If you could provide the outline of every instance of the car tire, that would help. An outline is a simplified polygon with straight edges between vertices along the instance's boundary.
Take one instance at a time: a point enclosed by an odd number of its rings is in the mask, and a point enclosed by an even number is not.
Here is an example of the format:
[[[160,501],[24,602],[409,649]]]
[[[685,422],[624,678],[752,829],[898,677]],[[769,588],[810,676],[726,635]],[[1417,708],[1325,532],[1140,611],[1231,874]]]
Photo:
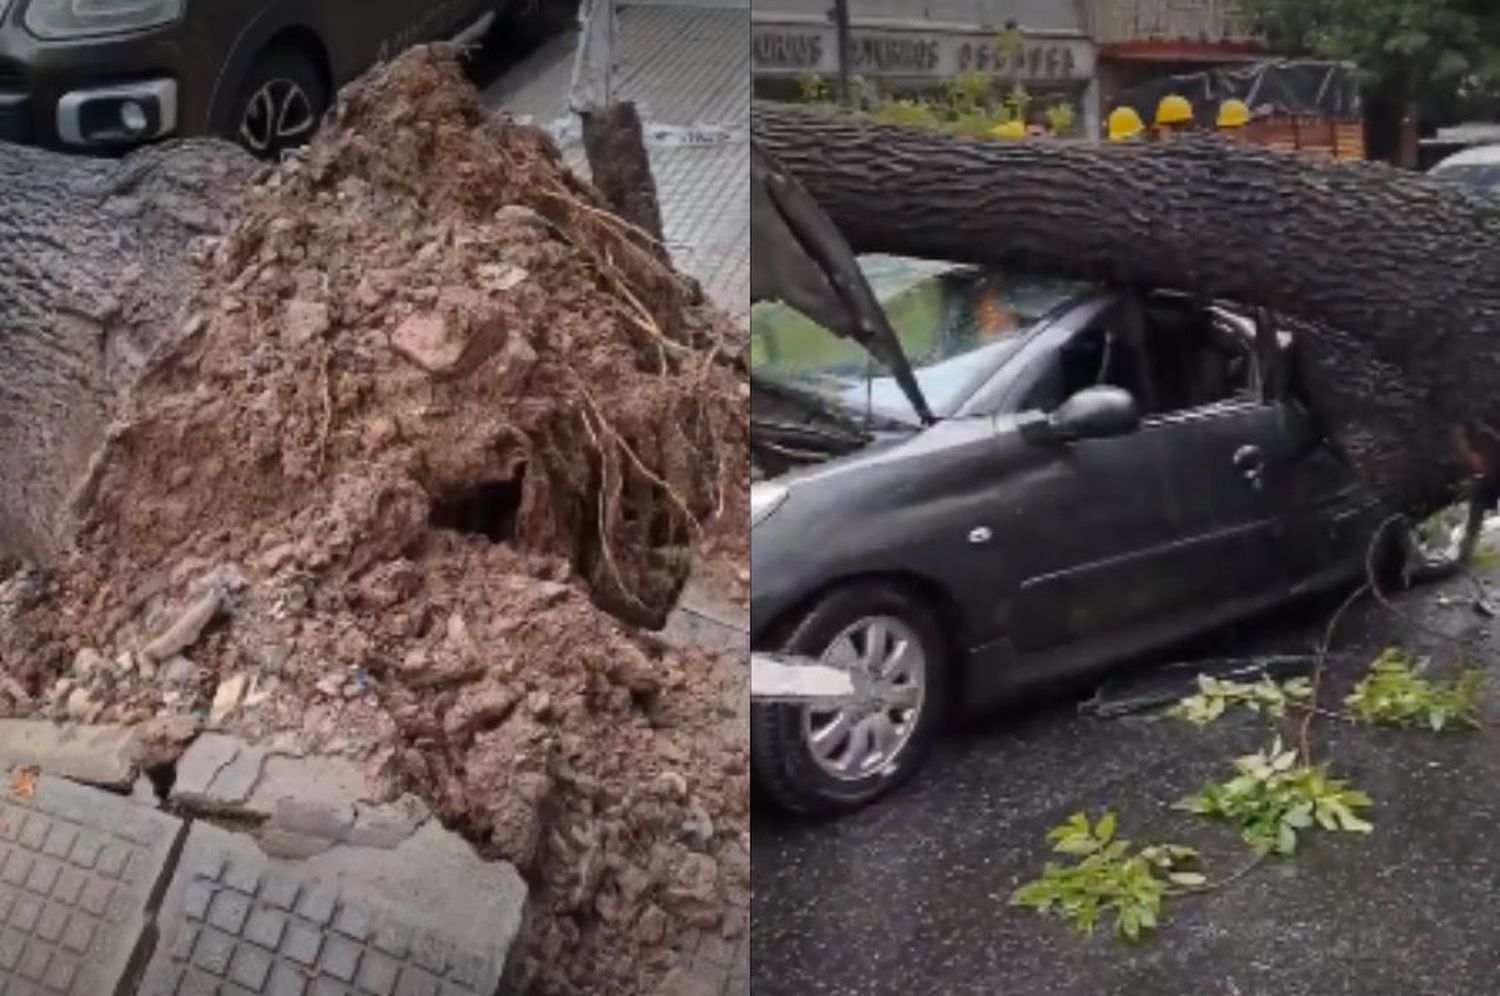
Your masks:
[[[1474,560],[1484,523],[1485,509],[1465,496],[1464,529],[1456,548],[1432,550],[1423,542],[1420,525],[1404,519],[1398,520],[1389,527],[1375,562],[1376,579],[1382,591],[1395,590],[1414,585],[1432,583],[1445,580],[1471,568]]]
[[[259,158],[276,162],[286,152],[309,142],[328,108],[330,100],[329,88],[316,62],[299,49],[282,47],[265,52],[251,66],[242,85],[230,119],[230,134],[225,135]]]
[[[931,608],[898,585],[874,583],[847,586],[828,593],[797,624],[780,649],[790,654],[821,658],[835,651],[836,644],[858,652],[862,650],[858,627],[881,619],[894,647],[897,639],[907,639],[920,657],[920,700],[905,724],[896,719],[907,711],[893,708],[882,715],[898,736],[887,757],[873,746],[876,736],[865,723],[885,730],[879,708],[859,719],[860,709],[816,711],[804,706],[751,703],[751,763],[753,784],[760,797],[798,815],[824,817],[855,811],[895,789],[922,768],[949,712],[952,677],[946,641]],[[850,726],[846,751],[831,757],[812,746],[816,734],[838,733],[838,721]],[[839,764],[859,754],[859,744],[864,744],[874,766]]]

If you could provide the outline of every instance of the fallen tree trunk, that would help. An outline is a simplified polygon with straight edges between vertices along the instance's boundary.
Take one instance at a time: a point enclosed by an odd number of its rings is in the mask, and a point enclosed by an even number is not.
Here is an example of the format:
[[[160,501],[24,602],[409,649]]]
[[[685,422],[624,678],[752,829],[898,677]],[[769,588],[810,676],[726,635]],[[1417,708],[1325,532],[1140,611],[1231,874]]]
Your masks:
[[[199,237],[221,232],[258,164],[228,143],[191,142],[142,151],[119,161],[71,157],[0,143],[0,397],[0,552],[42,557],[54,546],[76,484],[83,479],[113,413],[120,389],[139,371],[147,354],[180,324],[191,289],[201,283],[192,270]]]
[[[859,252],[883,252],[996,265],[1137,286],[1168,287],[1272,309],[1301,331],[1299,372],[1314,407],[1372,485],[1402,508],[1431,505],[1454,479],[1480,469],[1500,469],[1500,285],[1500,207],[1440,182],[1371,164],[1334,164],[1211,139],[1142,145],[981,140],[774,105],[754,107],[753,137],[811,193]]]

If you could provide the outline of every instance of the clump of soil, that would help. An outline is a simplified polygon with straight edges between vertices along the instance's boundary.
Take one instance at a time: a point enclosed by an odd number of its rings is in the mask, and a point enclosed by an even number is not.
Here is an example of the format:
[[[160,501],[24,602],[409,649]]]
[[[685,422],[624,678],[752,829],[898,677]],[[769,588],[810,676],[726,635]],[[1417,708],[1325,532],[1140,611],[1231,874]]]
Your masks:
[[[594,192],[570,176],[544,133],[486,115],[449,54],[420,49],[343,94],[329,124],[309,150],[254,185],[231,232],[203,262],[205,289],[182,335],[153,361],[93,468],[76,553],[60,564],[0,568],[0,697],[12,711],[127,723],[180,711],[263,740],[365,756],[392,790],[413,788],[488,853],[517,863],[535,887],[528,955],[542,992],[648,992],[686,931],[742,931],[748,884],[748,806],[742,676],[722,663],[669,650],[636,627],[660,626],[697,553],[715,576],[744,579],[748,485],[745,370],[739,336],[647,237],[610,214]]]

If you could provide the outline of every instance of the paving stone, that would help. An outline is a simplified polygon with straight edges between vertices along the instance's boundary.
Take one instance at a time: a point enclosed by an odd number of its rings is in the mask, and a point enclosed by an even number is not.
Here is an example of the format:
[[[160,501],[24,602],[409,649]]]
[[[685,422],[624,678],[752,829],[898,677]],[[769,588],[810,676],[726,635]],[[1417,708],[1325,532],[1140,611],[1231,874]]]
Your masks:
[[[138,742],[133,731],[125,727],[104,725],[98,726],[61,725],[39,720],[0,719],[0,767],[7,769],[24,766],[33,766],[48,774],[81,782],[124,790],[131,787],[137,775]]]
[[[29,799],[8,792],[0,796],[0,993],[65,996],[124,996],[133,961],[142,956],[147,945],[151,906],[170,876],[169,859],[185,828],[177,818],[141,807],[125,798],[43,774]]]
[[[242,802],[244,797],[226,799],[212,795],[212,785],[217,776],[231,764],[248,745],[238,739],[215,733],[204,733],[197,737],[177,761],[171,797],[174,802],[185,805],[219,805]]]
[[[513,867],[483,861],[459,838],[428,822],[394,848],[362,848],[340,843],[313,857],[293,861],[266,854],[252,838],[200,822],[192,825],[159,915],[161,937],[138,992],[142,996],[182,996],[199,991],[250,996],[494,996],[521,924],[526,889]],[[0,934],[0,960],[6,955]]]
[[[190,812],[244,814],[262,819],[263,846],[275,855],[290,858],[308,858],[339,842],[394,849],[431,816],[427,807],[413,795],[383,805],[373,801],[375,793],[360,765],[343,757],[286,757],[225,735],[209,733],[197,738],[179,761],[171,801]]]

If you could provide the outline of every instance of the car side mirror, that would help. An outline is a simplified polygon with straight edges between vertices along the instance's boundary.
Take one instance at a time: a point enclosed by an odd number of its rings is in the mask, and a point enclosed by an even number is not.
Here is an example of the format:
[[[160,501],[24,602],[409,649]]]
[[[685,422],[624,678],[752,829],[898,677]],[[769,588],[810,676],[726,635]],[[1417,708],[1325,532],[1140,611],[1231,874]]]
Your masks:
[[[1132,394],[1120,388],[1111,386],[1095,386],[1076,393],[1049,415],[1039,415],[1022,421],[1020,427],[1023,437],[1033,442],[1055,444],[1128,435],[1140,426],[1140,412]]]

